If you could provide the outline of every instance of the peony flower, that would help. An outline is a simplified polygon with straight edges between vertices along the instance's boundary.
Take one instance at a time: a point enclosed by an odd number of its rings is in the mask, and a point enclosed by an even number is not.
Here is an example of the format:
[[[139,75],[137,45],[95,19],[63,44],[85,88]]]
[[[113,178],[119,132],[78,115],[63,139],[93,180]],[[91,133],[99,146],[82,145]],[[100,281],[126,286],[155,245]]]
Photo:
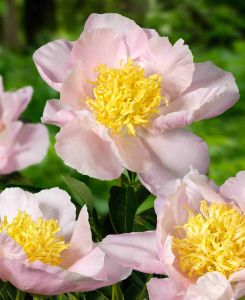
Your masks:
[[[53,124],[62,128],[56,137],[56,151],[66,164],[74,168],[79,172],[99,179],[106,180],[117,178],[125,168],[138,173],[140,179],[153,194],[170,189],[177,178],[181,178],[188,172],[190,165],[203,173],[207,171],[209,159],[207,146],[199,137],[181,128],[195,121],[213,117],[222,113],[238,100],[239,94],[233,76],[209,62],[194,64],[192,53],[181,38],[173,46],[166,37],[160,37],[155,30],[140,28],[134,21],[117,14],[91,14],[85,23],[84,30],[78,40],[74,42],[59,40],[44,45],[34,53],[34,61],[41,76],[49,85],[60,92],[60,101],[50,100],[46,105],[42,119],[44,123]]]
[[[26,107],[31,99],[32,93],[32,88],[30,87],[23,88],[16,91],[4,92],[2,83],[2,79],[0,75],[0,175],[8,174],[12,172],[21,170],[33,164],[39,163],[44,157],[46,155],[49,144],[48,132],[45,126],[41,124],[25,124],[17,119]]]
[[[131,267],[142,272],[164,274],[169,278],[152,278],[148,284],[148,291],[151,300],[192,300],[196,299],[205,300],[227,300],[238,299],[245,295],[245,251],[245,171],[238,173],[236,177],[228,180],[219,188],[211,182],[204,176],[200,176],[197,171],[192,170],[184,179],[178,182],[175,192],[167,197],[158,196],[157,201],[157,228],[155,232],[147,232],[112,235],[105,238],[102,249],[125,267]]]
[[[75,207],[70,200],[69,196],[65,191],[55,188],[34,194],[24,191],[19,188],[7,188],[0,195],[0,247],[1,251],[0,266],[0,280],[9,282],[19,289],[31,293],[45,295],[52,295],[67,292],[95,290],[100,287],[112,284],[127,277],[130,273],[129,269],[121,267],[107,256],[96,243],[93,243],[88,219],[88,215],[85,205],[81,211],[77,220]]]

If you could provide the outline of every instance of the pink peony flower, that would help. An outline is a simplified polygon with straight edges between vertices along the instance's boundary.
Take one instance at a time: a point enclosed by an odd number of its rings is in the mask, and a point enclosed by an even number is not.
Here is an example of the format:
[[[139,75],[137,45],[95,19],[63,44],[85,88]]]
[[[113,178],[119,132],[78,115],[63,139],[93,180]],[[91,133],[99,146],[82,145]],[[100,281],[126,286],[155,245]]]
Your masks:
[[[23,88],[16,91],[4,92],[2,83],[2,79],[0,75],[0,175],[3,175],[26,168],[26,167],[40,162],[44,157],[46,155],[49,144],[48,132],[45,126],[41,124],[24,124],[17,119],[26,107],[31,99],[32,93],[32,88],[30,87]]]
[[[124,267],[131,267],[142,272],[164,274],[169,277],[164,279],[152,278],[148,284],[148,291],[151,300],[192,300],[196,299],[205,300],[227,300],[238,299],[245,295],[245,256],[244,252],[245,242],[245,171],[238,173],[236,177],[228,180],[219,188],[211,182],[204,176],[200,176],[197,171],[192,171],[177,183],[175,192],[167,197],[158,196],[157,201],[157,228],[155,232],[143,232],[109,236],[104,239],[102,249]]]
[[[170,189],[177,178],[181,178],[188,172],[190,165],[203,173],[207,171],[209,159],[207,146],[200,138],[181,128],[198,120],[210,118],[222,113],[238,100],[239,94],[233,76],[208,62],[195,64],[191,52],[181,38],[173,46],[166,37],[160,37],[155,30],[140,28],[134,21],[117,14],[91,14],[85,24],[84,30],[78,40],[74,42],[59,40],[44,45],[34,53],[34,61],[41,76],[49,85],[60,92],[61,101],[51,100],[47,103],[42,119],[44,123],[54,124],[62,128],[56,137],[56,152],[66,163],[81,173],[100,179],[116,179],[126,168],[138,173],[141,180],[150,191],[155,194],[162,190]]]
[[[130,272],[128,268],[121,267],[106,255],[100,248],[98,244],[93,243],[88,218],[86,207],[83,207],[76,222],[75,220],[76,216],[75,207],[72,203],[68,194],[64,191],[57,188],[46,190],[33,194],[24,191],[19,188],[10,188],[4,190],[0,195],[0,247],[1,251],[0,266],[0,279],[3,281],[9,281],[16,287],[21,290],[36,294],[47,295],[52,295],[66,292],[83,291],[88,291],[96,289],[103,286],[110,285],[129,276]]]

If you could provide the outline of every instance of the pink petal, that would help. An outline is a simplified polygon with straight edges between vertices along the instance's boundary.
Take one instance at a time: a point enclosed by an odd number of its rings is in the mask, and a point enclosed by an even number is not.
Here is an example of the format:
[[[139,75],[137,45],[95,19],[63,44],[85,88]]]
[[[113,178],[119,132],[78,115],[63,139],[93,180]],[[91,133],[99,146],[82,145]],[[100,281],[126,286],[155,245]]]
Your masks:
[[[147,36],[148,40],[149,39],[154,36],[159,37],[159,36],[158,32],[154,29],[143,28],[144,31]]]
[[[152,300],[183,300],[184,298],[183,296],[179,295],[175,285],[174,281],[169,278],[161,279],[156,278],[152,278],[147,284],[147,288],[149,295],[149,299]]]
[[[78,260],[71,266],[67,269],[71,272],[77,273],[83,276],[89,277],[93,277],[97,275],[102,269],[104,265],[105,253],[97,247],[94,249],[89,253]]]
[[[105,131],[100,125],[96,125],[94,120],[88,116],[84,116],[83,118],[75,119],[62,128],[55,138],[57,138],[56,149],[57,154],[63,159],[65,163],[83,174],[96,178],[104,180],[108,180],[116,178],[123,172],[123,168],[119,162],[112,149],[112,142]]]
[[[9,164],[11,163],[11,159],[13,155],[14,149],[14,144],[17,136],[23,126],[23,122],[17,121],[19,122],[12,122],[6,125],[0,134],[0,174],[8,174],[9,172]]]
[[[84,206],[80,212],[78,219],[75,224],[71,238],[69,242],[70,248],[63,253],[62,258],[63,259],[62,266],[63,267],[67,268],[67,267],[72,265],[75,261],[82,258],[92,250],[93,244],[91,232],[90,225],[88,221],[88,214],[86,206]]]
[[[202,300],[206,299],[219,300],[230,300],[234,299],[233,296],[234,294],[232,288],[230,284],[223,275],[217,272],[210,272],[212,273],[207,273],[204,275],[198,278],[196,284],[190,285],[188,289],[187,290],[185,298],[187,300],[197,300],[195,299]]]
[[[229,179],[220,187],[220,191],[223,196],[235,202],[241,209],[245,214],[245,171],[242,171],[238,173],[237,172],[236,177],[232,177]]]
[[[193,74],[195,67],[192,54],[187,45],[184,45],[184,41],[180,39],[173,46],[166,37],[161,37],[154,35],[149,41],[148,49],[148,53],[146,54],[145,61],[141,63],[145,69],[147,74],[156,73],[162,75],[163,79],[163,94],[170,100],[171,100],[182,94],[190,85],[192,81]]]
[[[100,273],[95,276],[95,278],[99,278],[104,279],[107,283],[109,285],[116,283],[125,279],[131,274],[132,270],[131,268],[124,267],[111,258],[111,257],[107,255],[106,254],[103,268]]]
[[[221,114],[233,105],[239,98],[239,92],[233,76],[231,73],[226,72],[209,62],[196,64],[193,80],[190,86],[183,95],[171,102],[168,107],[165,108],[163,115],[156,119],[154,126],[159,130],[163,130],[167,128],[183,127],[190,124],[194,121],[211,118],[220,114]]]
[[[33,58],[35,64],[43,80],[47,82],[51,87],[58,91],[59,91],[61,86],[68,74],[70,67],[69,65],[70,53],[73,45],[74,44],[65,40],[56,40],[45,45],[40,48],[34,53]]]
[[[147,150],[143,145],[139,137],[134,136],[124,135],[113,135],[112,137],[118,150],[119,158],[124,167],[135,172],[143,172],[148,169],[151,165],[150,156]]]
[[[27,259],[26,255],[21,246],[14,241],[11,237],[4,232],[1,232],[0,235],[0,241],[1,257],[4,257],[10,259],[15,259],[21,261],[26,261]]]
[[[30,101],[32,96],[33,90],[31,87],[26,87],[13,92],[6,92],[1,95],[0,102],[0,112],[1,118],[4,124],[6,124],[12,121],[16,121],[21,113],[22,113]]]
[[[41,120],[43,123],[57,125],[55,126],[61,127],[63,126],[74,118],[75,114],[75,112],[71,109],[66,106],[62,101],[58,100],[48,100],[46,104]]]
[[[13,218],[18,214],[18,211],[24,211],[31,215],[34,220],[38,218],[38,217],[42,217],[42,213],[38,206],[38,204],[35,198],[35,195],[32,194],[19,188],[7,188],[2,192],[0,194],[0,217],[2,220],[4,216],[7,216],[8,220],[8,222],[12,222]]]
[[[117,33],[111,29],[107,28],[98,28],[87,32],[83,32],[79,40],[75,44],[71,52],[71,56],[73,63],[81,62],[89,77],[88,79],[92,80],[97,77],[93,74],[97,65],[101,64],[105,64],[111,67],[116,67],[120,66],[120,60],[127,60],[127,50],[123,38]]]
[[[146,132],[142,138],[143,144],[149,152],[152,163],[152,167],[143,173],[138,174],[142,183],[154,194],[161,194],[165,195],[171,193],[174,189],[177,178],[182,178],[189,170],[190,166],[200,171],[200,173],[204,173],[207,171],[209,163],[209,157],[207,145],[197,136],[190,132],[182,129],[174,129],[165,132],[160,135],[151,135]]]
[[[69,242],[75,225],[76,213],[76,209],[72,202],[70,197],[68,193],[58,188],[50,188],[52,189],[43,190],[38,193],[34,195],[41,211],[45,219],[56,219],[58,222],[60,228],[59,235],[64,237],[67,242]]]
[[[159,260],[158,256],[156,240],[156,235],[155,231],[147,231],[149,232],[133,233],[124,234],[116,235],[109,235],[100,243],[100,247],[107,255],[120,264],[124,267],[128,267],[142,272],[164,274],[164,267],[163,263]]]
[[[48,132],[45,126],[40,124],[24,124],[18,133],[13,142],[12,150],[11,159],[7,165],[2,172],[2,173],[6,174],[10,173],[14,171],[21,170],[31,165],[38,163],[43,159],[47,152],[49,145],[49,141]]]
[[[54,295],[59,294],[65,292],[70,292],[76,289],[83,279],[86,283],[86,278],[83,278],[77,274],[71,273],[62,269],[58,267],[43,264],[37,261],[33,263],[27,263],[25,264],[15,259],[1,258],[0,261],[0,278],[4,281],[8,281],[20,290],[35,294],[46,295]]]
[[[134,21],[118,14],[113,13],[101,14],[94,14],[96,13],[90,15],[85,24],[84,29],[85,32],[91,31],[100,28],[108,28],[113,29],[116,33],[120,34],[125,41],[129,49],[131,59],[133,59],[139,56],[142,52],[147,41],[147,37],[143,29],[138,26]]]
[[[75,67],[71,70],[70,74],[68,75],[61,88],[60,94],[61,100],[64,104],[71,108],[78,110],[80,110],[86,108],[86,101],[87,97],[93,97],[92,92],[92,86],[89,82],[89,78],[84,69],[81,65],[81,63],[77,63]]]

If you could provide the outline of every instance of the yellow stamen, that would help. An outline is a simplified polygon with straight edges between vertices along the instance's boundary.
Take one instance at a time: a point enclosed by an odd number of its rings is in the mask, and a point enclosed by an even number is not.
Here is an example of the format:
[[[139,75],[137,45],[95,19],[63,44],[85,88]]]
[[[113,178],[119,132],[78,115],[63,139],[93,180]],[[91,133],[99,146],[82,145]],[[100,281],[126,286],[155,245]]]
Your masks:
[[[93,89],[94,99],[88,98],[87,103],[94,114],[98,122],[103,124],[115,133],[121,133],[125,127],[130,135],[136,135],[135,126],[146,126],[152,117],[159,112],[162,100],[166,101],[164,97],[161,96],[161,86],[162,78],[159,74],[154,74],[148,77],[145,77],[144,69],[139,66],[133,64],[132,60],[128,60],[126,64],[119,69],[111,68],[104,64],[97,65],[96,72],[98,73],[97,80],[94,82],[95,88]]]
[[[187,274],[190,278],[200,276],[207,272],[217,271],[228,277],[234,272],[241,270],[245,268],[245,216],[236,209],[225,204],[217,203],[212,203],[209,207],[206,201],[202,201],[199,214],[192,214],[190,215],[186,224],[180,226],[180,238],[174,237],[173,239],[172,248],[179,263],[180,269]]]
[[[0,225],[0,232],[4,231],[16,241],[22,247],[26,254],[30,262],[38,260],[44,263],[52,265],[59,265],[61,262],[61,252],[68,249],[69,245],[65,243],[64,239],[61,237],[57,237],[56,234],[60,229],[57,220],[52,219],[48,220],[45,220],[41,217],[36,220],[38,221],[33,221],[30,215],[25,212],[19,211],[18,213],[11,223],[8,223],[7,217],[5,215]]]

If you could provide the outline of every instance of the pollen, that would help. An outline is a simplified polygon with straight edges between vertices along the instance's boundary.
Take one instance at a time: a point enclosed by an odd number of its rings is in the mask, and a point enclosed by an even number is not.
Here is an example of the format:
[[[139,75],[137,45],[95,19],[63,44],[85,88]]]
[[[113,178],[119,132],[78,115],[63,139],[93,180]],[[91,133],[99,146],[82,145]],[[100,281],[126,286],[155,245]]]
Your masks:
[[[218,271],[228,278],[234,272],[241,270],[245,268],[245,216],[236,209],[225,204],[215,203],[208,205],[206,201],[202,201],[199,214],[190,213],[187,223],[179,227],[179,237],[173,237],[172,249],[179,262],[180,269],[191,278],[198,277],[208,272]]]
[[[46,220],[40,217],[35,221],[33,221],[30,215],[25,212],[19,211],[11,223],[9,223],[5,215],[0,225],[0,232],[4,231],[14,240],[22,247],[28,258],[31,263],[37,260],[41,261],[43,263],[51,265],[59,265],[61,262],[61,252],[68,249],[69,245],[65,243],[64,238],[60,237],[56,235],[60,229],[57,220],[52,219]]]
[[[107,65],[103,64],[98,65],[95,70],[98,74],[96,81],[91,83],[96,86],[93,89],[94,99],[88,98],[87,103],[98,122],[103,124],[112,130],[112,132],[118,134],[125,131],[131,135],[136,135],[135,126],[141,126],[145,127],[155,115],[159,113],[161,102],[165,98],[161,96],[161,89],[162,77],[156,73],[146,78],[144,68],[134,64],[130,58],[125,65],[121,61],[121,66],[119,69],[108,67]]]

